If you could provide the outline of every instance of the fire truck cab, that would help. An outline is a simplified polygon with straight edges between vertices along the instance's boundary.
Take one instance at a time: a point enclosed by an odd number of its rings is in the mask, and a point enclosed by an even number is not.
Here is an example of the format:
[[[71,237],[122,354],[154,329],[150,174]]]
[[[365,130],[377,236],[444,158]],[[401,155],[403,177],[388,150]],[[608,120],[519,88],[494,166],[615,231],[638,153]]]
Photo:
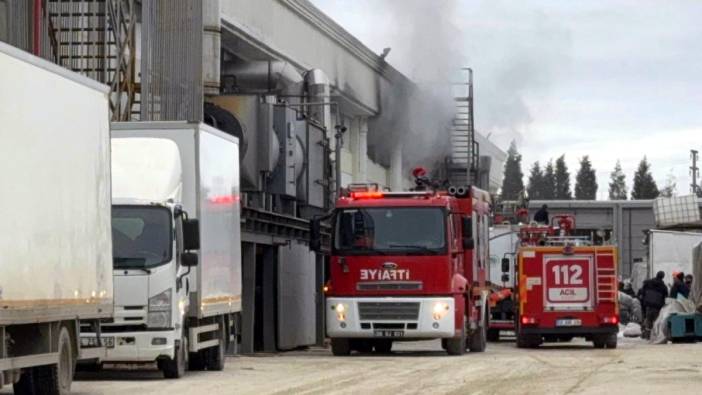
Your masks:
[[[351,184],[347,193],[338,200],[331,218],[332,231],[326,300],[326,329],[334,355],[347,355],[352,351],[389,352],[394,341],[403,341],[441,338],[443,347],[450,355],[461,355],[467,350],[481,352],[485,350],[488,321],[486,283],[488,276],[488,229],[490,198],[488,193],[473,187],[450,188],[446,191],[383,192],[372,186]]]
[[[615,246],[606,245],[594,246],[587,237],[570,236],[575,227],[575,218],[569,215],[562,215],[553,217],[551,225],[526,225],[520,229],[520,246],[517,251],[515,285],[517,310],[515,327],[518,347],[537,347],[544,341],[568,341],[574,337],[584,337],[592,342],[596,348],[616,348],[618,327],[617,270],[617,251]]]

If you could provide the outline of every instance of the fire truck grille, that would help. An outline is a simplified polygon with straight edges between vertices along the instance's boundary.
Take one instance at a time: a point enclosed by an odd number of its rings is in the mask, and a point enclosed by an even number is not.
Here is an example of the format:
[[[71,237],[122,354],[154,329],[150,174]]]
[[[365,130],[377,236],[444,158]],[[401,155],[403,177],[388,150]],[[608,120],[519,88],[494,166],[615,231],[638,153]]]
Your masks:
[[[358,304],[360,319],[363,320],[416,320],[418,319],[420,303],[410,302],[362,302]]]
[[[422,282],[361,282],[357,284],[357,289],[361,291],[384,290],[422,290]]]

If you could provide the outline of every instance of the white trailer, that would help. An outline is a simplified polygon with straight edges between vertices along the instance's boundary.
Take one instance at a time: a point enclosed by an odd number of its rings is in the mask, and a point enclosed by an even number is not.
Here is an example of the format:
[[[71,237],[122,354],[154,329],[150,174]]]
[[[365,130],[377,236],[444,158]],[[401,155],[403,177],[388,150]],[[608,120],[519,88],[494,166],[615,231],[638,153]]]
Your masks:
[[[672,285],[673,281],[672,272],[683,272],[686,274],[693,272],[693,249],[702,242],[702,233],[698,232],[685,232],[653,229],[649,231],[648,238],[648,278],[652,277],[659,271],[663,271],[666,275],[665,280],[668,285]],[[642,284],[635,284],[638,287]]]
[[[135,122],[112,124],[114,281],[115,285],[115,320],[101,327],[108,346],[107,356],[98,363],[157,363],[167,378],[180,378],[187,368],[196,369],[220,370],[224,367],[226,347],[237,342],[241,308],[241,260],[238,139],[203,124],[179,122]]]
[[[75,363],[79,356],[79,319],[91,324],[112,315],[112,250],[110,223],[110,144],[108,87],[0,42],[0,184],[3,188],[0,196],[0,386],[14,384],[16,393],[64,394],[70,390]]]

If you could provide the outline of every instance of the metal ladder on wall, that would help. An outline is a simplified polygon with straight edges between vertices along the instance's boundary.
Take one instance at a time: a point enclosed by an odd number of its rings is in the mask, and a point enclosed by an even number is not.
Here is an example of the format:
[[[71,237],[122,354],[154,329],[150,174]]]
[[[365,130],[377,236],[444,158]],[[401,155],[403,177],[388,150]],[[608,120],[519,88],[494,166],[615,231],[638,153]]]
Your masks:
[[[455,107],[456,111],[451,127],[451,154],[446,160],[446,165],[448,180],[451,185],[469,185],[474,183],[477,166],[476,144],[474,137],[473,102],[473,92],[472,69],[466,68],[461,70],[468,72],[468,77],[467,82],[462,82],[453,85],[459,92],[454,94]]]
[[[49,38],[52,50],[52,60],[64,67],[106,84],[111,87],[110,106],[113,120],[122,121],[133,119],[139,112],[139,87],[135,80],[136,74],[135,26],[136,22],[136,6],[134,0],[47,0],[45,4],[45,22],[48,26]]]

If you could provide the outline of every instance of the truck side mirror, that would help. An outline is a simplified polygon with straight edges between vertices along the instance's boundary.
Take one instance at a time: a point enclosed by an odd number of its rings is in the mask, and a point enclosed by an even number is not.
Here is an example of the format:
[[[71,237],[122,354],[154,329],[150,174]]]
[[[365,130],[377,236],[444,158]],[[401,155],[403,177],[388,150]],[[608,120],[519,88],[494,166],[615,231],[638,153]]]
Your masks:
[[[198,254],[193,252],[185,252],[181,254],[181,265],[185,267],[192,267],[197,266],[199,261],[198,256]]]
[[[509,258],[505,258],[507,257],[501,259],[501,268],[503,273],[507,273],[509,272],[510,262]]]
[[[474,249],[475,245],[473,237],[472,223],[472,219],[473,218],[469,217],[462,218],[463,248],[466,249]]]
[[[505,273],[501,276],[501,280],[504,284],[505,283],[509,282],[509,274]]]
[[[184,219],[183,222],[183,238],[184,250],[200,250],[199,223],[199,219]]]
[[[309,227],[309,242],[310,250],[317,252],[321,252],[321,221],[318,219],[310,220]]]

